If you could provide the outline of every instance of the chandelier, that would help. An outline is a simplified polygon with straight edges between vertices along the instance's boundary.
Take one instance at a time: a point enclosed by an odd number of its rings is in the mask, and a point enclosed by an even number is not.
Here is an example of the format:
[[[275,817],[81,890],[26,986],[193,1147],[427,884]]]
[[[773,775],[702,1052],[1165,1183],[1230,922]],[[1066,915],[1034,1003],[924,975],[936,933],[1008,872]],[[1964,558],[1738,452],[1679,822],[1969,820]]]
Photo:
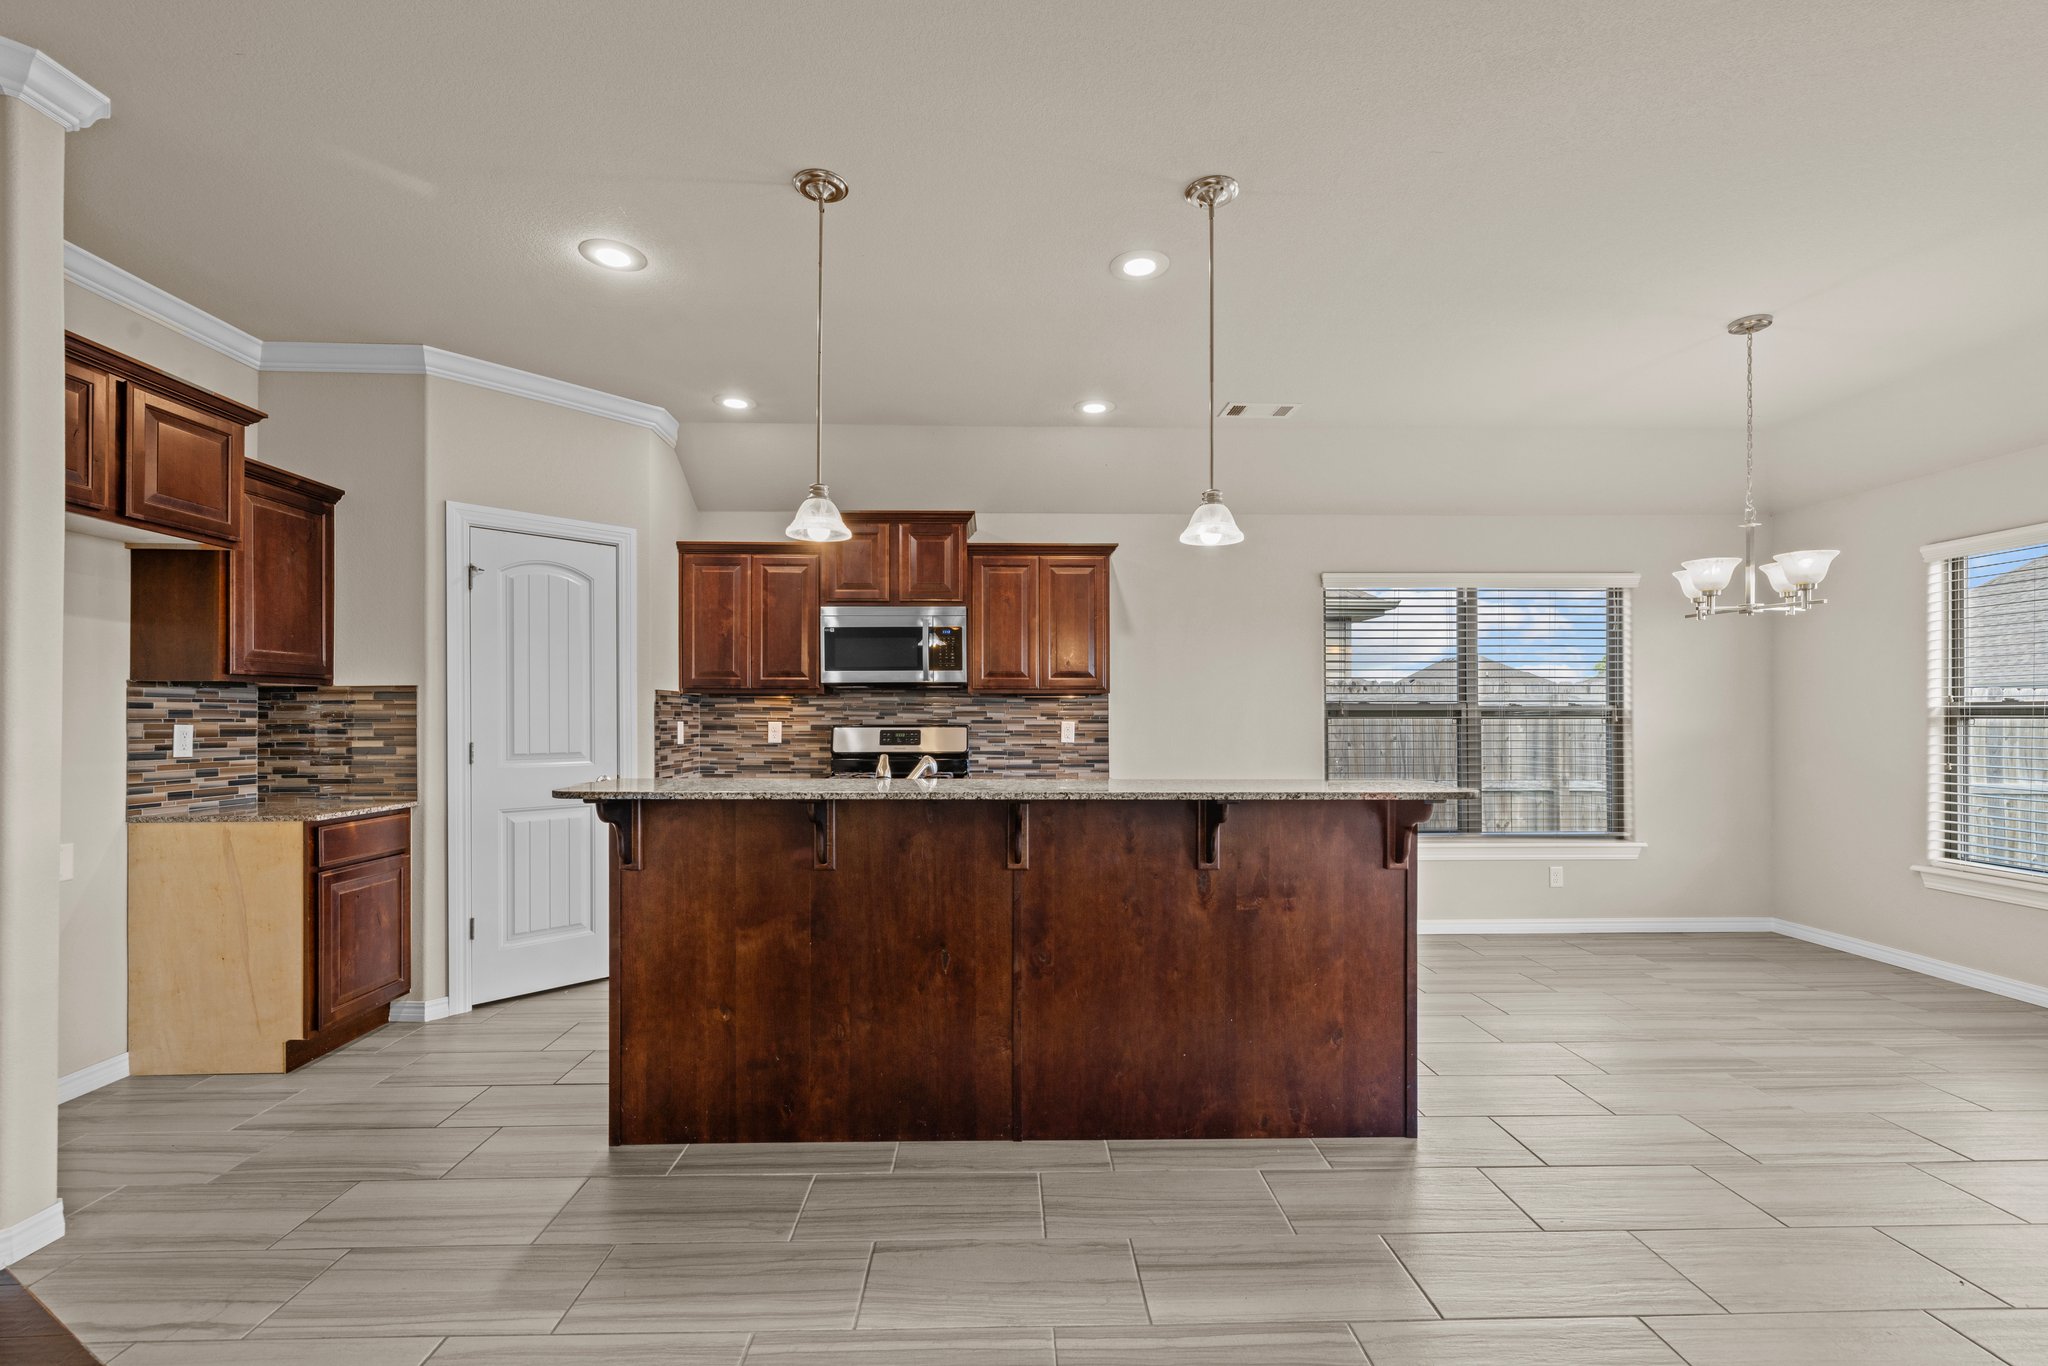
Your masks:
[[[797,172],[792,182],[804,197],[816,203],[818,211],[815,422],[814,481],[784,535],[792,539],[809,542],[838,542],[852,537],[831,497],[822,476],[822,398],[825,207],[844,200],[850,192],[846,182],[827,170],[812,168]]]
[[[1814,596],[1839,550],[1797,550],[1776,555],[1771,563],[1758,563],[1755,538],[1759,525],[1754,496],[1755,442],[1754,351],[1755,335],[1773,324],[1772,314],[1754,314],[1729,322],[1727,332],[1744,338],[1746,353],[1746,450],[1744,515],[1741,527],[1745,534],[1744,555],[1689,559],[1672,575],[1692,605],[1689,616],[1699,619],[1720,615],[1799,614],[1827,601]],[[1739,570],[1743,578],[1742,601],[1723,604],[1721,600]],[[1773,603],[1758,600],[1757,575],[1760,570],[1777,600]]]
[[[1238,197],[1239,183],[1226,175],[1208,175],[1191,182],[1183,192],[1187,202],[1203,209],[1208,220],[1208,485],[1179,540],[1184,544],[1213,547],[1240,543],[1245,538],[1215,484],[1215,432],[1217,409],[1215,394],[1215,208]]]

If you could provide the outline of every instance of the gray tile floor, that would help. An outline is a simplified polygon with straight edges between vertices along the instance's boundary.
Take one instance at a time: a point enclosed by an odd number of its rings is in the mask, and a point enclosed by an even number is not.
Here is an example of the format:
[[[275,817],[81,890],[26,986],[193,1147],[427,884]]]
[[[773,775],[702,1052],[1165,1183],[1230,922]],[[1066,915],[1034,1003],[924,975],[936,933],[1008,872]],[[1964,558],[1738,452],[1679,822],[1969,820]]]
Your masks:
[[[2048,1012],[1775,936],[1617,936],[1424,939],[1421,1140],[606,1148],[602,983],[485,1008],[451,1021],[389,1027],[290,1077],[132,1078],[63,1107],[60,1159],[71,1234],[14,1270],[105,1358],[131,1366],[522,1366],[805,1366],[809,1363],[1006,1366],[1672,1366],[2048,1366]]]

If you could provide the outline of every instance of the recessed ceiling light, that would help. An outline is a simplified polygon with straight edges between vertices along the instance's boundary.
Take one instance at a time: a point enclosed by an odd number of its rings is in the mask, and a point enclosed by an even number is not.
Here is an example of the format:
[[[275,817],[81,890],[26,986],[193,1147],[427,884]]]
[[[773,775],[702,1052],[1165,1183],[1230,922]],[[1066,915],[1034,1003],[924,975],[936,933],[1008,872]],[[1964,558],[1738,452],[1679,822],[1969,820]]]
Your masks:
[[[1118,256],[1110,264],[1111,273],[1119,278],[1135,280],[1150,279],[1164,273],[1170,263],[1168,257],[1162,253],[1151,251],[1133,251]]]
[[[643,253],[627,244],[607,239],[589,239],[579,243],[578,250],[582,256],[594,264],[616,271],[637,271],[645,268],[648,263]]]
[[[753,401],[738,395],[726,395],[720,397],[718,401],[721,406],[729,410],[740,411],[751,409],[754,405]]]
[[[1115,405],[1109,401],[1096,399],[1079,402],[1075,406],[1080,413],[1091,416],[1098,416],[1106,414],[1112,411]]]

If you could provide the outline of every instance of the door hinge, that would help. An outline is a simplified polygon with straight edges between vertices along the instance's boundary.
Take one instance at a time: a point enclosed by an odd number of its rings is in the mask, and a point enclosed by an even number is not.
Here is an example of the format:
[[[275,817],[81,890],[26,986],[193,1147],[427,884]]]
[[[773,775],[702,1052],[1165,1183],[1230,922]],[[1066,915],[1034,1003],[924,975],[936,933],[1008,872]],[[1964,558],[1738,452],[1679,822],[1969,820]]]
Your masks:
[[[474,584],[478,575],[484,572],[481,566],[473,564],[467,565],[468,582],[467,586],[473,590]]]
[[[468,939],[473,942],[475,938],[475,929],[476,923],[473,917],[468,920]]]
[[[475,749],[474,742],[468,742],[468,763],[473,765],[475,757]]]

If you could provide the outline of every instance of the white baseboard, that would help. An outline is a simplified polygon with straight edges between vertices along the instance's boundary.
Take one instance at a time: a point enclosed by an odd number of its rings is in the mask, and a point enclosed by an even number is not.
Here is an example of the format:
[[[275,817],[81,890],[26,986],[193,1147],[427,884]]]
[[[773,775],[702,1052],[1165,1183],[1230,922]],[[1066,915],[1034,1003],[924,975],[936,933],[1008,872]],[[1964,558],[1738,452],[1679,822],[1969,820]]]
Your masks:
[[[1562,935],[1608,933],[1774,933],[2038,1006],[2048,1007],[2048,987],[2018,980],[1786,919],[1771,917],[1667,918],[1501,919],[1419,919],[1417,929],[1420,935]]]
[[[1796,939],[1885,963],[1911,971],[2038,1006],[2048,1007],[2048,988],[1961,965],[1792,921],[1780,919],[1776,922],[1777,932]]]
[[[1769,917],[1654,917],[1650,918],[1507,919],[1418,919],[1417,930],[1422,935],[1559,935],[1601,933],[1773,933],[1778,922]]]
[[[9,1266],[61,1238],[65,1231],[63,1203],[61,1199],[36,1214],[9,1227],[0,1228],[0,1267]]]
[[[130,1076],[130,1055],[125,1052],[60,1077],[57,1084],[57,1096],[60,1105]]]
[[[444,997],[425,1000],[401,999],[390,1004],[389,1020],[393,1022],[431,1022],[449,1017],[452,1013],[449,998]]]

